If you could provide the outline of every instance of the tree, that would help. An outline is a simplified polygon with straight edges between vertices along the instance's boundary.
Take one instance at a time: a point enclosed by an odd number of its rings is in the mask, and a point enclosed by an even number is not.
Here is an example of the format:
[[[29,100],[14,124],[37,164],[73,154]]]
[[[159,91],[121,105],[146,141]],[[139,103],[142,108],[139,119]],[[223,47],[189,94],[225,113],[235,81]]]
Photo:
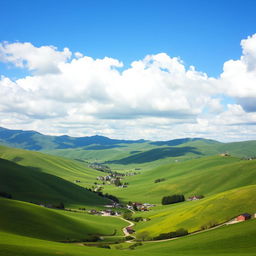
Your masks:
[[[149,232],[148,231],[144,231],[139,233],[138,233],[136,237],[138,241],[139,240],[144,241],[149,239]]]
[[[166,196],[162,198],[162,205],[172,204],[185,201],[185,199],[184,195],[174,195],[170,196]]]
[[[132,212],[128,211],[124,212],[122,216],[123,216],[123,218],[128,220],[131,219],[132,215]]]
[[[121,186],[122,184],[120,180],[120,178],[116,178],[114,182],[115,186]]]

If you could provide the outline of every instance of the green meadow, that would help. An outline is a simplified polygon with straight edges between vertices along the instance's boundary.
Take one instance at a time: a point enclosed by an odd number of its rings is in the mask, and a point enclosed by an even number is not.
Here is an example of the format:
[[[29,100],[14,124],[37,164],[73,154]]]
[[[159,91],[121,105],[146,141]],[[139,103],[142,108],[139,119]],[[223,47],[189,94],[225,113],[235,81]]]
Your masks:
[[[203,226],[209,227],[213,225],[217,225],[228,221],[245,212],[253,214],[256,212],[256,199],[254,195],[256,194],[256,185],[252,185],[224,192],[196,201],[192,201],[159,207],[148,212],[134,215],[151,218],[149,222],[140,222],[135,226],[138,233],[145,231],[147,231],[149,239],[162,233],[172,232],[180,228],[183,228],[191,232],[189,233],[201,230]]]
[[[43,256],[64,255],[69,256],[89,256],[93,255],[97,256],[106,255],[114,256],[121,255],[125,256],[128,255],[135,256],[139,255],[154,256],[164,255],[193,256],[204,255],[217,256],[254,256],[256,249],[256,220],[246,222],[223,227],[192,236],[189,236],[166,242],[149,242],[135,248],[135,251],[127,248],[131,245],[126,244],[119,246],[118,250],[114,245],[112,249],[104,249],[85,246],[81,246],[80,244],[68,244],[60,243],[28,237],[1,231],[0,250],[1,255],[12,256],[32,256],[36,255]]]
[[[207,196],[243,186],[256,184],[256,160],[241,160],[240,158],[232,157],[213,156],[209,157],[205,157],[182,162],[173,163],[160,166],[151,170],[145,171],[139,174],[125,179],[130,185],[124,189],[113,187],[106,187],[106,191],[112,193],[118,193],[120,198],[126,201],[139,201],[151,203],[160,204],[163,196],[175,194],[183,194],[187,197],[195,195],[202,195]],[[157,183],[154,181],[160,178],[166,179],[164,181]]]
[[[137,165],[137,175],[123,177],[122,182],[127,182],[128,186],[123,188],[112,185],[101,185],[104,193],[108,193],[117,197],[125,205],[128,201],[157,204],[146,212],[136,211],[131,218],[139,217],[148,218],[148,221],[134,222],[135,237],[139,238],[143,233],[146,240],[142,245],[136,246],[136,240],[129,243],[123,243],[124,237],[123,228],[129,225],[126,221],[119,217],[105,217],[88,214],[87,210],[94,209],[101,209],[112,201],[88,190],[97,182],[97,177],[107,174],[90,168],[86,159],[88,155],[83,155],[84,149],[80,151],[81,156],[77,157],[78,149],[74,150],[74,155],[64,157],[26,150],[0,146],[0,192],[10,193],[14,199],[0,198],[0,233],[1,237],[0,246],[0,256],[29,255],[140,255],[178,255],[182,256],[211,255],[229,256],[234,255],[255,255],[255,219],[243,223],[219,227],[212,230],[207,229],[226,222],[245,212],[252,214],[256,213],[256,160],[243,160],[239,154],[231,156],[210,155],[223,150],[218,148],[222,144],[211,141],[190,141],[176,147],[182,148],[175,153],[172,148],[165,151],[165,146],[159,144],[156,152],[153,144],[147,149],[148,142],[133,144],[126,147],[126,151],[121,147],[108,148],[97,150],[91,146],[96,151],[105,151],[105,156],[97,155],[102,159],[109,162],[109,166],[121,172],[134,171]],[[174,231],[180,228],[186,229],[190,233],[206,229],[203,233],[190,235],[164,242],[158,241],[149,241],[160,234]],[[167,205],[161,205],[161,197],[181,193],[187,198],[194,195],[204,195],[203,199]],[[36,204],[51,205],[57,205],[61,202],[65,204],[65,208],[71,208],[71,211],[43,207]],[[233,150],[238,152],[244,148],[244,143],[232,144]],[[184,147],[190,150],[192,146],[198,149],[193,152],[187,152],[183,155]],[[245,153],[249,155],[254,145],[253,142]],[[93,236],[102,239],[97,242],[90,242]],[[198,150],[199,146],[205,149],[206,155]],[[102,245],[112,249],[98,248]],[[119,209],[122,213],[125,209]],[[96,156],[92,154],[91,159]]]
[[[120,219],[111,217],[94,216],[83,212],[70,212],[62,210],[49,209],[44,207],[25,202],[0,198],[0,205],[1,209],[0,216],[1,220],[0,225],[0,230],[6,232],[18,235],[54,241],[65,241],[80,240],[88,238],[92,234],[96,234],[102,236],[116,236],[114,235],[123,236],[121,229],[126,226],[126,222]]]

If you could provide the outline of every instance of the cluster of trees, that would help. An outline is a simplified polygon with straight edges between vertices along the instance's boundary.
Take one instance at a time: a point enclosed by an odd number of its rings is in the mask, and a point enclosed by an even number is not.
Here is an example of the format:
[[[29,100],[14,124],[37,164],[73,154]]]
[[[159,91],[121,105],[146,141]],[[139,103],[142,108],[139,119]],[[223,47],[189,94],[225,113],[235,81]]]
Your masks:
[[[166,180],[165,178],[159,178],[155,180],[154,183],[158,183]]]
[[[162,205],[165,205],[172,204],[185,201],[185,199],[184,195],[172,195],[170,196],[164,196],[162,199]]]
[[[60,204],[53,205],[53,208],[55,208],[63,210],[65,209],[64,203],[62,202],[58,203]]]
[[[214,220],[212,220],[207,223],[201,226],[201,230],[205,230],[216,226],[219,224]]]
[[[129,249],[133,250],[137,247],[142,245],[142,243],[141,242],[137,242],[129,246]]]
[[[130,211],[125,211],[122,216],[124,219],[128,220],[132,220],[132,212]]]
[[[6,192],[1,191],[3,192],[1,192],[0,190],[0,196],[3,197],[11,199],[12,197],[12,195]]]
[[[183,236],[188,235],[188,231],[186,229],[180,228],[182,229],[179,229],[175,231],[167,233],[163,233],[153,238],[153,240],[159,240],[168,239],[172,238],[179,237]]]

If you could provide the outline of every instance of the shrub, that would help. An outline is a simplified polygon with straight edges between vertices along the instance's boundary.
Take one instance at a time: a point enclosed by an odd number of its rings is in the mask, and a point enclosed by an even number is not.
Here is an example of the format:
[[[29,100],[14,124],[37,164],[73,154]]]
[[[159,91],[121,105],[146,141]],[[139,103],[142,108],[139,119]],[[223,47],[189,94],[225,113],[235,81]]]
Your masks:
[[[201,226],[201,230],[203,230],[211,228],[217,226],[217,222],[214,220],[212,220],[207,223]]]
[[[144,241],[149,239],[149,232],[148,231],[144,231],[139,233],[138,233],[136,237],[138,241],[139,240]]]
[[[132,219],[135,223],[136,222],[143,221],[143,217],[136,217]]]
[[[138,246],[144,245],[140,242],[136,242],[138,243],[132,244],[133,245],[129,246],[129,249],[133,250]]]
[[[91,235],[90,237],[83,239],[83,242],[96,242],[100,240],[101,240],[99,236],[97,235]]]
[[[126,236],[125,239],[127,241],[129,240],[133,240],[135,238],[131,236]]]
[[[98,245],[99,248],[103,248],[110,249],[112,248],[108,245],[104,244],[102,244]]]
[[[128,211],[124,212],[122,216],[124,219],[131,220],[132,216],[132,212]]]
[[[1,193],[0,191],[0,196],[3,197],[11,199],[12,197],[12,195],[8,193],[2,191]]]
[[[154,182],[154,183],[158,183],[166,180],[165,178],[158,178],[160,179],[156,179]]]
[[[169,239],[177,237],[179,237],[183,236],[188,235],[188,231],[186,229],[180,228],[182,229],[179,229],[175,231],[167,233],[163,233],[153,238],[153,240],[160,240]]]

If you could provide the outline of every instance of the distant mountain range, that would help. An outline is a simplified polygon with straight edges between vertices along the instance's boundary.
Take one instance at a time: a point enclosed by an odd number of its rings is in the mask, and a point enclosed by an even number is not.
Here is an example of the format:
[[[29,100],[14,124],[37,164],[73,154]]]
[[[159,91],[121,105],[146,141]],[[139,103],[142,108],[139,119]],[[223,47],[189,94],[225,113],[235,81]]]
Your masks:
[[[91,145],[110,146],[121,144],[126,143],[124,144],[140,143],[147,142],[144,140],[123,140],[111,139],[103,136],[95,135],[97,136],[77,137],[71,137],[66,135],[62,136],[54,136],[44,135],[40,133],[35,131],[13,130],[7,129],[0,126],[0,144],[15,147],[31,150],[42,150],[59,149],[78,148]]]
[[[149,141],[141,139],[139,140],[123,140],[111,139],[107,137],[97,135],[93,136],[79,137],[71,137],[66,135],[60,136],[56,136],[44,135],[40,133],[35,131],[13,130],[0,127],[0,144],[15,147],[31,150],[44,150],[61,149],[78,148],[93,145],[95,145],[90,147],[91,150],[97,149],[96,145],[101,146],[100,149],[105,149],[109,148],[114,147],[119,144],[126,144],[143,143],[147,142],[152,145],[157,146],[175,146],[189,142],[197,141],[201,140],[209,142],[218,142],[213,140],[206,140],[202,138],[187,138],[177,139],[166,141]]]
[[[74,159],[94,161],[95,160],[109,164],[119,164],[123,165],[132,164],[145,164],[160,160],[172,158],[184,160],[210,155],[214,155],[227,152],[234,156],[241,157],[256,157],[256,141],[249,141],[226,143],[216,141],[202,138],[184,138],[165,141],[129,140],[119,140],[97,135],[85,137],[55,136],[44,135],[38,132],[34,131],[12,130],[4,128],[0,128],[0,144],[7,146],[30,150],[43,151],[52,154]]]

